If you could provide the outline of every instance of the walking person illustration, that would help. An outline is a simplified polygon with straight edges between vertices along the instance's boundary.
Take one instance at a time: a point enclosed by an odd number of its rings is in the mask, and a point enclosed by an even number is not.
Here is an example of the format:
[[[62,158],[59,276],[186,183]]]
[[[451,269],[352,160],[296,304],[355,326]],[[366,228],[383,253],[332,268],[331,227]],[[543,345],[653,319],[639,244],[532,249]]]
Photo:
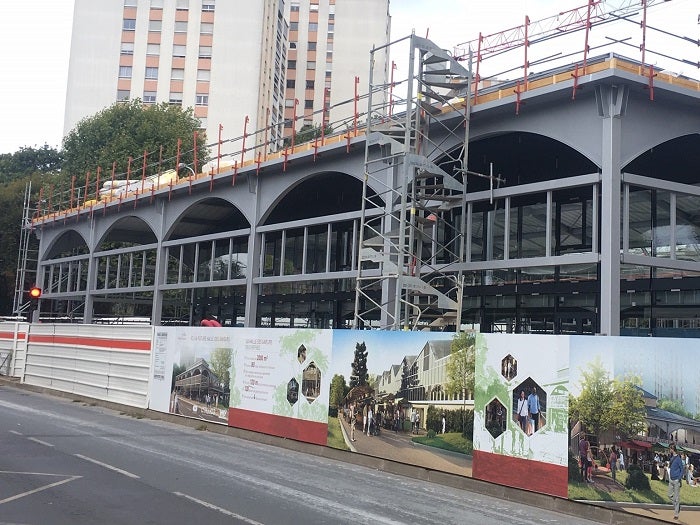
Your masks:
[[[669,498],[674,507],[674,520],[678,520],[680,511],[680,490],[682,482],[684,466],[683,461],[677,452],[675,444],[671,444],[669,448],[672,455],[669,468],[669,478],[670,476],[668,491]]]
[[[530,414],[530,417],[533,421],[533,433],[537,431],[539,426],[540,401],[538,396],[536,387],[532,387],[532,393],[528,397],[528,410]]]

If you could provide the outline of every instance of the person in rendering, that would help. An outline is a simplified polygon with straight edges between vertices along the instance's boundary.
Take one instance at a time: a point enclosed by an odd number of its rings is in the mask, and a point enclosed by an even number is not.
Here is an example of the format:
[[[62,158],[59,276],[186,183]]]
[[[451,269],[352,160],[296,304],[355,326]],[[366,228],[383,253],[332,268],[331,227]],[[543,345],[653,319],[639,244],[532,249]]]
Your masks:
[[[593,476],[594,462],[593,455],[591,447],[589,442],[587,448],[587,481],[590,483],[594,483]]]
[[[617,456],[615,447],[613,444],[609,457],[609,465],[613,481],[616,481],[617,463]]]
[[[682,481],[684,466],[683,461],[677,452],[675,444],[671,444],[669,448],[672,455],[670,460],[669,471],[670,480],[669,482],[668,495],[670,500],[674,507],[674,519],[678,521],[680,510],[680,489]]]
[[[373,420],[373,414],[372,407],[368,405],[367,418],[367,436],[371,435]]]
[[[368,405],[366,402],[363,407],[363,427],[362,431],[364,434],[367,430],[367,423],[368,409]]]
[[[579,451],[580,465],[581,477],[582,481],[587,481],[587,453],[589,445],[589,442],[586,440],[585,435],[582,435],[579,442]]]
[[[516,413],[518,417],[519,423],[523,432],[527,432],[528,416],[528,409],[527,400],[525,396],[525,391],[521,390],[519,398],[517,402],[517,408]]]
[[[355,440],[355,406],[352,402],[349,409],[350,413],[350,438],[353,443]]]
[[[624,471],[625,470],[624,453],[623,449],[620,449],[619,452],[618,456],[619,464],[619,469],[620,471]]]
[[[533,425],[533,433],[537,431],[539,424],[540,402],[536,387],[532,387],[532,393],[528,397],[528,409],[530,416],[530,418],[534,420]]]

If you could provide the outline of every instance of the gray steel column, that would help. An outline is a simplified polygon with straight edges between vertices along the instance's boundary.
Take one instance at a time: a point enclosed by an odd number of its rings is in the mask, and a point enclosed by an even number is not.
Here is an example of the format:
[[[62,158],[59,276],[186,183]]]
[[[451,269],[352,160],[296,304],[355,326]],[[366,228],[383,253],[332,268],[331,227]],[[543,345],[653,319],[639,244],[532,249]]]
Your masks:
[[[602,85],[596,87],[596,99],[599,114],[602,118],[601,135],[602,140],[601,157],[602,176],[601,183],[600,292],[600,322],[599,331],[600,335],[618,336],[620,332],[620,266],[621,178],[621,158],[620,154],[622,125],[621,120],[625,114],[628,96],[627,86]]]
[[[86,286],[83,322],[85,324],[91,324],[93,320],[93,313],[94,303],[93,292],[96,283],[97,263],[94,254],[96,249],[95,242],[95,217],[93,216],[90,220],[89,236],[88,243],[89,253]]]
[[[254,209],[251,217],[249,217],[250,225],[250,231],[248,241],[248,272],[246,276],[246,300],[244,324],[245,327],[255,327],[256,323],[259,292],[259,285],[255,283],[255,279],[261,276],[261,254],[263,249],[262,242],[262,234],[258,232],[260,208],[260,195],[262,192],[260,185],[264,183],[254,175],[248,174],[249,191],[253,194]]]
[[[164,293],[160,286],[166,283],[167,265],[166,250],[163,246],[164,237],[166,229],[165,226],[165,201],[161,200],[158,212],[160,215],[159,230],[157,234],[156,262],[155,269],[153,298],[151,318],[151,324],[154,326],[160,326],[162,322],[163,299]]]

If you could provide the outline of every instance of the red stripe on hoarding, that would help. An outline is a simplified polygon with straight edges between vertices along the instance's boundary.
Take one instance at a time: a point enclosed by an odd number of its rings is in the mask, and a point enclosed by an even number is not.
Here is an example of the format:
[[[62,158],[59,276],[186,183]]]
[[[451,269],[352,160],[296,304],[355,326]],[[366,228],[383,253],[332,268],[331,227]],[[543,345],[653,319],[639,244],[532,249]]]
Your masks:
[[[228,412],[228,425],[234,427],[297,440],[325,446],[327,443],[328,423],[322,423],[246,410],[234,408],[230,408]]]
[[[474,449],[472,471],[473,477],[479,479],[503,485],[564,498],[568,498],[568,467],[543,462],[512,457],[475,450]]]
[[[13,332],[0,332],[0,339],[6,339],[13,340],[15,339],[15,333]],[[16,335],[16,338],[20,340],[24,340],[26,337],[26,333],[22,332],[18,332]]]
[[[44,335],[30,334],[28,342],[31,344],[53,344],[71,346],[84,346],[91,347],[108,348],[124,350],[151,351],[151,340],[132,340],[110,339],[89,337]]]

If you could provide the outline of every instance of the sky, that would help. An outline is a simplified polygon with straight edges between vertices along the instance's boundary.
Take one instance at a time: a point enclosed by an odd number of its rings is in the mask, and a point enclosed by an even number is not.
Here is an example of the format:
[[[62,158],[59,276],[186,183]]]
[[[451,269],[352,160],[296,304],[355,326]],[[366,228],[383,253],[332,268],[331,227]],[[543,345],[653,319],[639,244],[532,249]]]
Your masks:
[[[0,6],[0,69],[4,76],[0,84],[0,114],[4,122],[0,129],[0,154],[16,152],[21,146],[41,147],[45,144],[59,149],[62,137],[73,9],[73,0],[1,0]],[[392,40],[407,36],[414,30],[417,35],[427,37],[445,49],[452,49],[458,44],[476,39],[480,33],[488,35],[522,25],[526,15],[534,22],[586,4],[586,0],[391,0]],[[674,28],[675,33],[697,39],[700,34],[698,0],[672,0],[652,7],[659,12],[648,18],[647,24]],[[677,41],[667,54],[676,54],[700,62],[700,48]],[[688,71],[677,71],[698,78],[698,69],[685,66]],[[620,53],[630,57],[638,53],[629,46]],[[602,34],[604,30],[596,31],[600,38],[618,37],[619,33]],[[606,0],[614,5],[632,3],[632,0]],[[654,42],[647,39],[647,49],[653,49]],[[633,33],[632,23],[625,30]],[[675,71],[683,67],[674,62]],[[546,50],[541,57],[550,56]]]

